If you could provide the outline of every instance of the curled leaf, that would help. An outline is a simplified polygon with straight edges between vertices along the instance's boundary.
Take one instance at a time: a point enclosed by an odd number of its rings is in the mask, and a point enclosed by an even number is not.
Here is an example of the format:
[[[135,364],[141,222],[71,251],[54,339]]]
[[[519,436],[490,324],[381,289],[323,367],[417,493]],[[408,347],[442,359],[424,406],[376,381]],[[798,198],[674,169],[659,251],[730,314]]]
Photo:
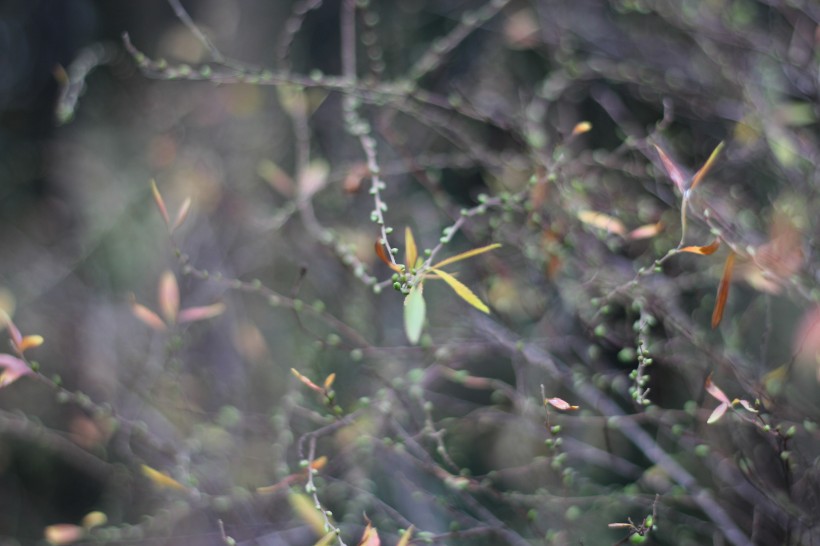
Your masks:
[[[405,530],[396,546],[408,546],[410,540],[413,534],[414,526],[411,525],[407,530]]]
[[[173,232],[181,226],[187,218],[192,202],[191,198],[187,197],[183,202],[178,211],[173,224],[169,231]]]
[[[404,322],[405,332],[409,342],[414,345],[418,343],[420,339],[426,314],[426,304],[423,297],[423,285],[420,283],[411,288],[404,302]]]
[[[154,469],[147,465],[143,464],[141,468],[143,475],[156,485],[162,488],[167,488],[185,491],[186,487],[165,473]]]
[[[710,255],[717,251],[720,245],[720,239],[716,239],[712,243],[702,246],[687,246],[680,249],[680,252],[685,252],[697,254],[702,255]]]
[[[164,321],[155,313],[146,307],[136,302],[132,294],[131,299],[131,306],[132,314],[138,319],[153,329],[160,332],[168,330]]]
[[[602,230],[622,236],[626,235],[626,229],[623,223],[618,219],[600,212],[586,210],[582,210],[577,213],[578,219],[582,222]]]
[[[735,253],[730,251],[725,263],[723,272],[718,289],[715,305],[712,316],[711,325],[714,330],[720,323],[722,318],[727,300],[732,277],[735,258]]]
[[[456,293],[460,297],[468,303],[483,312],[489,314],[490,310],[486,304],[482,301],[465,285],[459,281],[453,276],[441,270],[433,268],[432,272],[438,276],[448,284]]]

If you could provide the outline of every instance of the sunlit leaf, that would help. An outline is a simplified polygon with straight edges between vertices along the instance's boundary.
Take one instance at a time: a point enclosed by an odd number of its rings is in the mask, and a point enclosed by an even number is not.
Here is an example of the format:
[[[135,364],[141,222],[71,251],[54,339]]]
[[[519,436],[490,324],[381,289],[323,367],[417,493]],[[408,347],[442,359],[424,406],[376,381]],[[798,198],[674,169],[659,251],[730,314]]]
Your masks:
[[[0,354],[0,378],[0,389],[9,385],[21,377],[27,375],[34,375],[33,370],[22,360],[16,357],[6,354]]]
[[[391,261],[391,260],[387,253],[383,244],[377,241],[375,244],[375,251],[378,257],[391,269],[395,271],[400,273],[402,271],[400,267]]]
[[[725,403],[722,403],[718,406],[717,406],[707,420],[707,424],[712,424],[717,421],[725,414],[729,407],[729,404]]]
[[[592,124],[587,121],[582,121],[575,125],[571,133],[572,136],[576,136],[587,132],[592,129]]]
[[[178,322],[182,323],[186,323],[210,319],[220,315],[225,311],[226,307],[224,303],[219,302],[210,305],[188,308],[184,309],[179,312]]]
[[[178,211],[172,227],[170,229],[172,233],[181,226],[187,218],[189,213],[192,202],[191,198],[187,197],[183,202]]]
[[[31,348],[38,347],[43,344],[44,340],[43,336],[37,335],[28,335],[23,337],[18,345],[16,345],[16,349],[20,354]]]
[[[706,162],[696,173],[693,177],[691,182],[690,189],[694,190],[697,186],[711,169],[724,146],[724,142],[720,142],[710,155]]]
[[[306,495],[293,491],[291,491],[287,498],[297,516],[309,526],[317,536],[321,537],[326,534],[324,519],[320,511],[316,509],[314,502]]]
[[[71,544],[80,540],[85,537],[86,531],[83,527],[72,524],[55,524],[47,526],[44,530],[44,539],[50,544],[56,546]]]
[[[710,375],[706,380],[705,384],[705,388],[707,392],[721,402],[725,404],[730,404],[730,401],[727,395],[718,387],[713,383]]]
[[[470,250],[445,259],[432,266],[432,268],[437,269],[456,262],[481,254],[493,250],[502,246],[499,242],[485,246]]]
[[[153,329],[159,331],[166,331],[167,327],[164,321],[155,313],[146,307],[136,302],[132,295],[131,300],[131,306],[132,314],[141,321]]]
[[[720,323],[723,315],[729,292],[734,264],[735,258],[735,253],[730,251],[725,263],[723,272],[718,289],[715,305],[712,316],[711,324],[712,328],[716,328]]]
[[[407,268],[414,268],[418,257],[418,253],[416,243],[412,232],[410,228],[406,226],[405,231],[405,264]]]
[[[411,525],[402,535],[399,542],[395,546],[407,546],[413,534],[414,526]]]
[[[619,235],[624,236],[626,232],[626,228],[622,222],[616,218],[599,212],[587,210],[582,210],[577,213],[578,219],[582,222],[602,230]]]
[[[667,155],[658,145],[654,145],[658,153],[662,163],[669,177],[682,194],[686,191],[686,179],[681,169]]]
[[[262,159],[257,166],[257,174],[267,182],[274,189],[285,197],[292,197],[294,192],[294,183],[290,175],[269,159]]]
[[[304,384],[316,392],[323,393],[323,389],[311,381],[310,379],[303,375],[294,368],[291,369],[292,374]]]
[[[165,270],[161,276],[159,284],[158,298],[159,308],[162,315],[168,324],[173,324],[177,321],[179,310],[179,289],[175,275],[171,271]]]
[[[465,285],[449,274],[438,269],[432,269],[432,271],[448,284],[456,293],[460,297],[473,306],[483,312],[489,314],[490,310],[486,304],[481,300]]]
[[[166,225],[168,228],[171,225],[169,215],[166,206],[157,186],[156,182],[153,178],[151,181],[151,187],[153,198],[158,209],[161,214]]]
[[[662,231],[664,226],[662,222],[658,222],[656,223],[643,225],[629,232],[625,237],[631,240],[640,240],[654,237]]]
[[[377,529],[373,527],[371,523],[368,522],[365,530],[360,541],[359,540],[358,546],[380,546],[380,540]]]
[[[143,475],[156,485],[163,488],[168,488],[178,490],[186,490],[186,487],[165,473],[154,469],[144,464],[141,467]]]
[[[697,254],[702,255],[710,255],[717,251],[720,246],[720,239],[717,239],[711,243],[707,245],[701,246],[687,246],[680,249],[680,252],[685,252]]]
[[[414,345],[418,343],[421,336],[426,314],[426,304],[423,297],[423,285],[420,283],[411,288],[404,302],[404,322],[405,332],[409,342]]]
[[[544,401],[546,405],[547,404],[551,405],[556,408],[560,410],[578,410],[580,406],[572,405],[560,398],[554,397],[553,398],[549,398]]]

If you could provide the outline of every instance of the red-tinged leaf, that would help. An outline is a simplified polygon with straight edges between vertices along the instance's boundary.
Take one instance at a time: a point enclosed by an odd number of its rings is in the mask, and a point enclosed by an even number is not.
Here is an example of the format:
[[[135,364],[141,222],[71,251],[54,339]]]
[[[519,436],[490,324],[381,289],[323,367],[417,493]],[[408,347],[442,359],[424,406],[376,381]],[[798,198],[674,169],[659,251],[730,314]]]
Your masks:
[[[336,374],[334,373],[330,373],[326,378],[323,384],[323,386],[325,390],[329,390],[333,384],[335,380]]]
[[[167,209],[163,199],[159,191],[155,180],[153,178],[151,181],[151,188],[153,197],[156,205],[158,209],[162,216],[166,226],[170,228],[171,223]]]
[[[377,529],[373,527],[369,521],[368,523],[360,541],[359,540],[358,546],[380,546],[380,540]]]
[[[179,289],[175,275],[170,271],[166,270],[161,276],[159,283],[158,298],[159,308],[163,317],[168,324],[172,324],[176,323],[179,312]]]
[[[395,546],[408,546],[410,540],[413,534],[414,526],[411,525],[402,535],[399,542]]]
[[[71,544],[85,538],[86,531],[83,527],[72,524],[55,524],[47,526],[44,530],[44,538],[50,545],[57,546]]]
[[[432,268],[437,269],[456,262],[481,254],[493,250],[502,246],[500,243],[495,243],[486,246],[470,250],[445,259],[432,266]]]
[[[727,395],[718,387],[711,381],[711,374],[706,380],[705,384],[705,388],[709,394],[716,398],[721,402],[725,404],[730,405],[731,403]]]
[[[375,244],[375,251],[378,257],[391,269],[395,271],[400,273],[401,269],[399,266],[392,262],[385,249],[384,245],[377,241]]]
[[[320,470],[326,466],[328,460],[326,456],[320,456],[312,461],[309,467],[315,470]]]
[[[718,289],[715,305],[712,316],[711,325],[714,330],[720,323],[723,315],[729,292],[734,264],[735,258],[735,253],[730,251],[725,263],[723,272]]]
[[[602,230],[622,236],[626,235],[626,229],[623,223],[618,219],[603,213],[587,210],[582,210],[577,213],[578,219],[582,222]]]
[[[7,354],[0,354],[0,369],[3,369],[0,373],[0,388],[7,386],[14,382],[21,377],[34,374],[33,370],[23,360]]]
[[[720,142],[710,155],[706,162],[696,173],[692,179],[690,189],[694,190],[696,187],[703,179],[713,166],[720,152],[724,146],[724,142]]]
[[[182,323],[186,323],[210,319],[220,315],[225,311],[226,307],[224,303],[219,302],[210,305],[188,308],[184,309],[179,312],[178,322]]]
[[[483,312],[489,314],[491,309],[481,300],[465,285],[449,274],[439,269],[431,269],[432,272],[437,275],[449,285],[454,290],[456,294],[468,303]]]
[[[172,233],[181,226],[187,218],[189,213],[192,202],[191,198],[187,197],[183,202],[178,211],[173,224],[170,229]]]
[[[412,232],[410,228],[406,226],[405,231],[405,264],[408,269],[415,268],[418,255],[417,246]]]
[[[324,391],[323,389],[314,383],[309,379],[300,373],[294,368],[291,368],[291,371],[295,377],[308,387],[313,390],[319,393],[323,393]]]
[[[131,306],[132,314],[146,325],[157,331],[163,332],[167,330],[167,327],[164,321],[155,313],[146,307],[134,301],[133,296],[131,298]]]
[[[560,410],[578,410],[580,406],[572,405],[562,399],[555,397],[544,400],[546,405],[547,403]]]
[[[725,403],[721,403],[719,406],[718,405],[707,420],[707,424],[712,424],[717,421],[725,414],[729,407],[729,404]]]
[[[720,239],[717,239],[711,243],[707,245],[701,246],[687,246],[680,249],[680,252],[685,252],[697,254],[702,255],[710,255],[716,252],[720,246]]]
[[[658,222],[656,223],[643,225],[631,231],[627,234],[627,238],[631,240],[640,240],[654,237],[662,231],[664,226],[662,222]]]
[[[658,145],[654,145],[658,153],[662,163],[669,177],[682,194],[686,191],[686,179],[682,171],[667,155]]]
[[[15,347],[18,352],[22,353],[31,348],[38,347],[43,344],[44,340],[43,336],[37,335],[27,335],[22,338],[19,344]]]
[[[158,487],[184,491],[187,488],[179,482],[172,478],[167,474],[154,469],[147,465],[141,465],[141,470],[144,476]]]

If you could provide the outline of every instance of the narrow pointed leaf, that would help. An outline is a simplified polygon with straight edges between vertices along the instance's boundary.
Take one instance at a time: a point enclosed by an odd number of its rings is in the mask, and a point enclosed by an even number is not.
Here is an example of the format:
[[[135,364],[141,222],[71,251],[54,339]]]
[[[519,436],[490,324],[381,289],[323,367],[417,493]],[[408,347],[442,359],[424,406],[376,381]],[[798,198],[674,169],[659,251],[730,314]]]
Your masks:
[[[209,305],[183,309],[179,313],[178,322],[185,323],[206,320],[218,316],[224,312],[226,308],[224,303],[219,302]]]
[[[626,229],[623,223],[618,219],[600,212],[588,210],[583,210],[578,212],[577,216],[581,222],[611,233],[624,236],[626,232]]]
[[[383,244],[377,241],[374,248],[377,255],[389,268],[397,272],[401,272],[401,268],[397,265],[393,263],[387,253]]]
[[[43,344],[44,340],[43,336],[37,335],[28,335],[23,337],[20,343],[16,348],[21,354],[28,349],[38,347]]]
[[[132,296],[131,306],[132,314],[138,319],[153,329],[162,332],[167,330],[167,327],[164,321],[155,313],[146,307],[134,301]]]
[[[186,487],[165,473],[161,472],[143,464],[141,468],[143,475],[156,485],[160,487],[186,491]]]
[[[686,182],[685,177],[681,169],[668,156],[658,145],[654,145],[658,153],[662,163],[669,177],[682,194],[686,189]]]
[[[408,269],[411,269],[415,267],[418,254],[416,243],[412,232],[410,228],[406,226],[405,233],[405,264]]]
[[[697,254],[702,255],[710,255],[717,251],[720,245],[720,239],[717,239],[711,243],[707,245],[701,246],[687,246],[680,249],[680,252],[685,252]]]
[[[493,250],[502,246],[499,242],[486,246],[470,250],[445,259],[432,266],[432,268],[436,269],[486,252]]]
[[[414,345],[418,343],[422,333],[426,312],[426,304],[423,297],[423,284],[417,284],[411,288],[409,293],[404,302],[404,322],[405,332],[409,342]]]
[[[725,403],[721,403],[719,406],[718,405],[707,420],[707,424],[712,424],[720,419],[725,413],[728,409],[729,405]]]
[[[729,292],[734,264],[735,258],[735,253],[730,251],[725,263],[723,272],[718,289],[715,305],[712,316],[711,325],[714,330],[720,323],[723,315]]]
[[[176,217],[172,226],[170,229],[172,233],[181,226],[187,218],[192,202],[191,198],[187,197],[182,204],[178,210]]]
[[[177,321],[179,310],[179,289],[175,275],[170,271],[165,271],[160,278],[159,287],[159,306],[161,313],[168,324],[173,324]]]
[[[432,271],[448,284],[456,293],[460,297],[473,306],[483,312],[489,314],[490,311],[487,305],[481,300],[465,285],[449,274],[438,269],[432,269]]]
[[[662,231],[664,226],[662,222],[658,222],[656,223],[643,225],[631,231],[627,234],[627,238],[631,240],[638,240],[651,238],[657,235]]]
[[[153,178],[151,181],[151,187],[152,193],[155,203],[165,222],[167,227],[171,225],[168,212],[166,206],[157,186],[156,182]]]
[[[410,540],[413,534],[414,526],[411,525],[402,535],[399,542],[395,546],[408,546]]]
[[[724,148],[724,143],[723,141],[718,144],[702,167],[697,172],[694,176],[691,183],[690,189],[694,190],[695,188],[712,168],[720,152]]]

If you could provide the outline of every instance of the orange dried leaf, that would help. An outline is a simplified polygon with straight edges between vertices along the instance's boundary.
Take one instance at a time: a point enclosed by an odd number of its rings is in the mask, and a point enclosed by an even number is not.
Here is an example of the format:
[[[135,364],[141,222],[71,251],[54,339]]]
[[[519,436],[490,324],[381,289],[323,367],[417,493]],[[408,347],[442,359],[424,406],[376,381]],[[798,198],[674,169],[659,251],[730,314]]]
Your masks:
[[[415,267],[418,256],[417,246],[412,232],[410,228],[406,226],[405,231],[405,263],[406,267],[411,269]]]
[[[720,152],[724,148],[724,143],[722,140],[712,152],[704,165],[697,171],[692,180],[690,189],[694,190],[695,188],[712,168]]]
[[[170,221],[166,206],[157,186],[156,182],[153,178],[151,181],[151,187],[152,193],[155,203],[165,222],[167,227],[170,227]]]
[[[483,312],[489,314],[490,311],[487,305],[482,301],[465,285],[449,274],[438,269],[432,269],[432,271],[448,284],[456,293],[460,297],[473,306]]]
[[[160,310],[167,323],[172,324],[177,321],[179,309],[179,289],[175,275],[167,269],[162,275],[159,282],[158,301]]]
[[[399,542],[395,546],[408,546],[410,540],[413,534],[414,526],[411,525],[402,535]]]
[[[592,129],[592,124],[587,121],[582,121],[575,125],[572,131],[571,135],[576,136],[587,132]]]
[[[481,247],[464,252],[443,260],[432,266],[433,269],[437,269],[456,262],[481,254],[493,250],[502,246],[500,243],[495,243],[482,247]]]
[[[44,340],[43,336],[37,335],[27,335],[22,338],[20,342],[16,347],[17,351],[20,353],[22,353],[28,349],[38,347],[43,344]]]
[[[686,189],[686,182],[685,177],[681,169],[677,165],[677,164],[670,159],[660,146],[654,145],[658,153],[665,170],[666,170],[667,174],[681,193],[684,193]]]
[[[295,377],[308,387],[316,392],[323,393],[323,389],[314,383],[309,379],[300,373],[294,368],[291,368],[291,371]]]
[[[397,272],[401,272],[401,268],[397,265],[393,263],[387,253],[383,244],[377,241],[375,244],[375,251],[378,257],[391,269]]]
[[[720,324],[724,311],[729,292],[734,264],[735,258],[735,253],[730,251],[725,263],[723,272],[718,289],[715,305],[712,316],[711,325],[713,329]]]
[[[707,245],[703,246],[687,246],[680,249],[680,252],[685,252],[697,254],[702,255],[710,255],[717,251],[720,245],[720,239],[716,239],[715,241]]]
[[[582,210],[577,213],[578,219],[582,222],[602,230],[622,236],[626,234],[626,229],[623,223],[618,219],[603,213],[587,210]]]
[[[141,467],[143,475],[156,485],[163,488],[167,488],[185,491],[186,487],[165,473],[154,469],[144,464]]]

